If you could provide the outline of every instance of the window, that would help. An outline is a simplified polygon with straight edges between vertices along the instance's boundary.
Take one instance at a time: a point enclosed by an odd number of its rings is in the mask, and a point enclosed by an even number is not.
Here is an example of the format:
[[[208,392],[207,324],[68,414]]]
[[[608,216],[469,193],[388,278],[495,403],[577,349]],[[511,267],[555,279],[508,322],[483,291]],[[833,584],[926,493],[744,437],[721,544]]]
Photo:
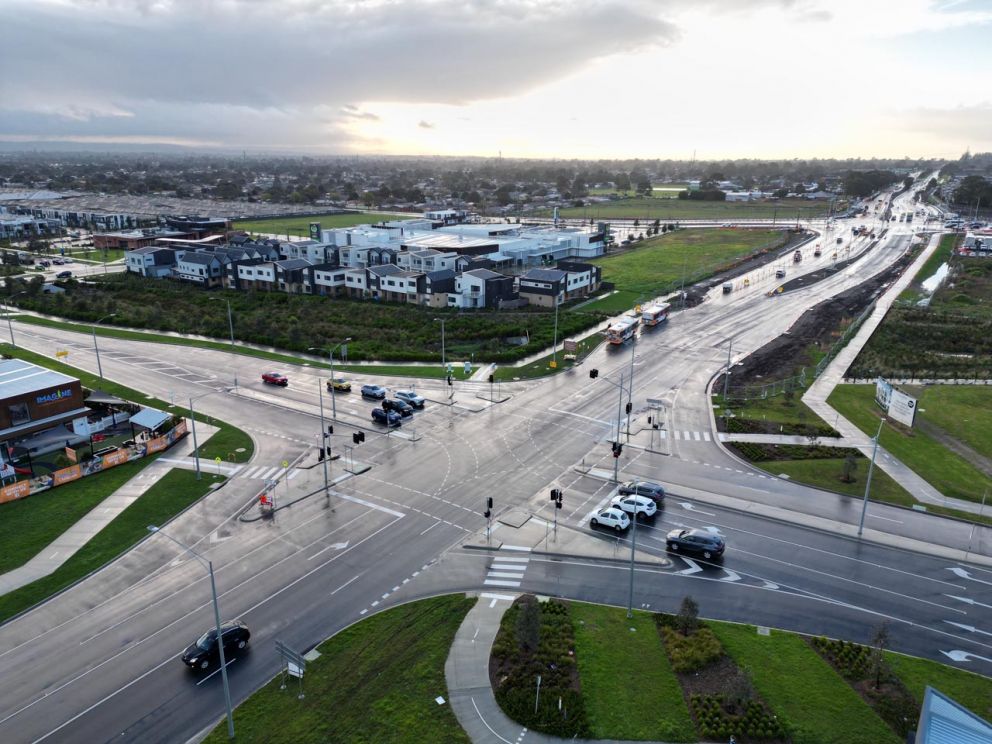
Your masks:
[[[17,426],[26,423],[30,421],[30,416],[27,404],[26,402],[21,402],[8,407],[11,422],[11,426]]]

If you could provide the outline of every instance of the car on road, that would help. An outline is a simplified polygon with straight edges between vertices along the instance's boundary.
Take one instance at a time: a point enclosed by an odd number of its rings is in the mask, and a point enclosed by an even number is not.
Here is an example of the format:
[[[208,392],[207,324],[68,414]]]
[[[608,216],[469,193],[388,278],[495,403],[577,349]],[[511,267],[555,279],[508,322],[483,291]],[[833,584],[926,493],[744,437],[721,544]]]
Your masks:
[[[652,518],[657,514],[658,508],[654,500],[647,496],[631,495],[624,496],[618,495],[612,501],[612,506],[620,509],[630,515],[635,515],[641,518]]]
[[[390,426],[401,426],[402,416],[398,413],[394,411],[377,408],[373,408],[371,412],[371,416],[374,422]]]
[[[67,270],[56,273],[56,278],[61,279],[67,279],[72,277],[72,271]]]
[[[697,529],[687,529],[681,528],[670,531],[666,537],[666,546],[669,551],[676,552],[691,552],[701,554],[705,559],[717,558],[723,555],[725,548],[725,542],[722,536],[707,530]]]
[[[205,632],[197,641],[186,648],[181,657],[182,661],[189,667],[204,670],[219,662],[220,653],[217,641],[217,632],[214,628]],[[234,621],[221,625],[221,635],[224,645],[225,661],[229,661],[231,656],[238,650],[242,650],[247,647],[251,634],[247,626],[242,621]]]
[[[281,386],[285,387],[288,386],[288,378],[282,373],[270,371],[262,374],[262,381],[267,384]]]
[[[369,384],[367,385],[362,385],[361,392],[362,397],[376,399],[384,399],[386,396],[386,389],[378,385]]]
[[[630,527],[630,518],[626,513],[618,508],[610,507],[597,513],[591,518],[590,523],[592,527],[602,526],[612,528],[618,532],[625,530]]]
[[[775,276],[780,279],[785,278],[786,274],[786,270],[782,268],[780,268],[776,270]]]
[[[662,506],[665,495],[665,489],[659,484],[650,482],[631,481],[621,484],[618,491],[619,495],[625,496],[634,494],[647,497],[653,500],[658,507]]]
[[[401,400],[395,399],[384,399],[381,405],[384,410],[391,411],[398,413],[404,417],[413,415],[413,407]]]
[[[424,408],[425,403],[425,399],[417,394],[412,390],[398,390],[394,392],[394,397],[405,402],[411,406],[420,409]]]
[[[328,392],[351,392],[351,383],[345,378],[340,376],[326,382],[326,387]]]

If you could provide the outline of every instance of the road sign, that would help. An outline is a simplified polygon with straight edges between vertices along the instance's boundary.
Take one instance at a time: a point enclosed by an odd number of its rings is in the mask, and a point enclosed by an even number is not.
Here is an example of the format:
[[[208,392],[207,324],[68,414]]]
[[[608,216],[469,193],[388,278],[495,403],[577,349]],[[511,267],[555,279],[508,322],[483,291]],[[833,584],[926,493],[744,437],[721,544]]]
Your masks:
[[[288,462],[287,460],[283,460],[282,463],[281,462],[283,468],[287,468],[289,463]]]
[[[563,348],[566,353],[574,353],[577,351],[578,345],[577,341],[573,340],[564,340],[563,343]]]

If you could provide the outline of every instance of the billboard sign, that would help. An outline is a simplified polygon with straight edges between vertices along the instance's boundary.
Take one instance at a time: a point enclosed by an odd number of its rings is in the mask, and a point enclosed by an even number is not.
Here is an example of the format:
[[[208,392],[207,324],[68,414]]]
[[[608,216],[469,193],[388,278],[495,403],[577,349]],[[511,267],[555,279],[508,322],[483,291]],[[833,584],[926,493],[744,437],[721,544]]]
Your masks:
[[[917,408],[917,400],[893,387],[885,378],[878,377],[876,383],[876,402],[886,413],[892,419],[908,427],[913,427]]]
[[[309,226],[310,238],[315,241],[320,242],[321,240],[321,227],[320,223],[315,222],[311,222]]]

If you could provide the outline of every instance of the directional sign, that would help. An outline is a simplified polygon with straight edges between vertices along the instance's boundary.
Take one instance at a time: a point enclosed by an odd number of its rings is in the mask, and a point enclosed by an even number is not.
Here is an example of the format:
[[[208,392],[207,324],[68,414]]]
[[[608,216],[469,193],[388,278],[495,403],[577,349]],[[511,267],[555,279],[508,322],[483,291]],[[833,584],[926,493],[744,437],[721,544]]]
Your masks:
[[[972,659],[976,659],[992,663],[992,659],[961,650],[957,650],[945,651],[941,650],[941,653],[956,662],[968,662]]]
[[[705,515],[710,516],[715,516],[715,513],[706,512],[698,509],[692,504],[688,502],[679,502],[679,505],[685,509],[696,513]]]
[[[958,567],[950,567],[946,570],[949,570],[956,575],[961,578],[992,586],[992,582],[975,578],[965,569]]]
[[[951,598],[965,603],[970,605],[983,607],[988,609],[992,609],[992,605],[982,603],[977,601],[970,598],[947,594],[944,595]]]

